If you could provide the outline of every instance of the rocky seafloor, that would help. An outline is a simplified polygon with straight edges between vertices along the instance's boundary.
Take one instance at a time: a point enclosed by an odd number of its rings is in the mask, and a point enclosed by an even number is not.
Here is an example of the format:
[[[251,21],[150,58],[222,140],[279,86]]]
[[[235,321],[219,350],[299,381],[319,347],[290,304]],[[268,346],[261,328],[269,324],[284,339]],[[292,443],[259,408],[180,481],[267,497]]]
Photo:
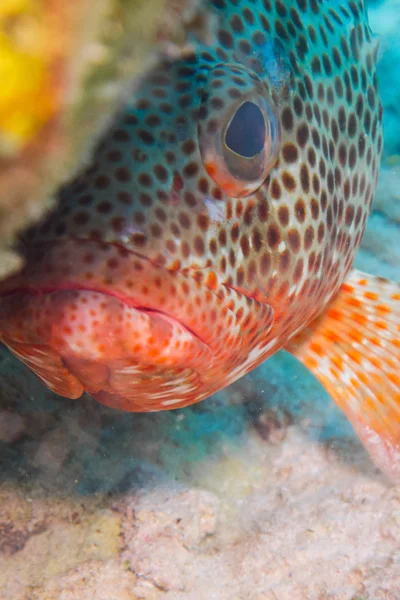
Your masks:
[[[0,357],[0,600],[400,600],[400,489],[391,486],[371,463],[351,427],[315,379],[291,357],[282,352],[227,390],[189,409],[146,415],[123,414],[99,405],[88,397],[69,402],[52,394],[4,350]],[[397,38],[400,24],[400,1],[389,0],[371,3],[370,18],[373,29],[382,35],[380,80],[385,109],[386,144],[375,208],[356,265],[361,269],[400,280],[400,45]]]

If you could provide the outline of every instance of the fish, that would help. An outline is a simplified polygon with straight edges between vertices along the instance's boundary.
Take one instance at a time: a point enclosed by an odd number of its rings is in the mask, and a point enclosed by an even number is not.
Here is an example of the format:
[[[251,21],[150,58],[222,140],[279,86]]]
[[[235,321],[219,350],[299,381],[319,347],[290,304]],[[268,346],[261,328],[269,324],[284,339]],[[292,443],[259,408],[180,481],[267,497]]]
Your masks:
[[[121,410],[144,412],[182,408],[204,399],[243,376],[282,348],[296,356],[320,381],[349,419],[375,463],[394,480],[400,480],[400,287],[395,283],[351,269],[374,201],[383,143],[382,110],[376,71],[378,44],[370,29],[362,0],[345,0],[333,3],[320,0],[212,0],[208,5],[214,29],[208,45],[197,42],[183,57],[165,58],[147,74],[126,101],[93,152],[92,161],[59,191],[57,207],[44,221],[23,234],[18,248],[25,259],[24,269],[0,284],[0,337],[3,343],[55,393],[76,400],[86,391],[102,404]]]

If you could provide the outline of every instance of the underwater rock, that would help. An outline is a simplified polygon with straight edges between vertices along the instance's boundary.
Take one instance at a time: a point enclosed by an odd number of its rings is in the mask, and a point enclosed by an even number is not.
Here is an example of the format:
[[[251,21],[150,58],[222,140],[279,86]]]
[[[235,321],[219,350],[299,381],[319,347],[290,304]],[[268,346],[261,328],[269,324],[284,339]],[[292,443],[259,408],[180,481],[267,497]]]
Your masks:
[[[0,2],[0,72],[2,83],[0,94],[0,278],[18,268],[21,260],[10,248],[18,231],[39,219],[52,204],[52,196],[63,181],[70,177],[89,157],[91,147],[114,113],[124,93],[134,86],[141,74],[154,63],[159,52],[179,52],[185,48],[187,32],[199,29],[202,22],[201,3],[196,0],[88,0],[37,2],[33,0],[7,0]]]
[[[121,566],[117,561],[89,561],[66,573],[48,582],[43,586],[30,593],[30,600],[115,600],[138,600],[146,597],[135,592],[137,578],[134,573]],[[147,595],[148,600],[152,598]]]
[[[145,486],[107,497],[17,497],[11,493],[12,510],[4,495],[0,499],[0,520],[13,523],[15,535],[8,534],[8,553],[0,554],[0,587],[2,600],[25,600],[29,589],[34,600],[85,598],[136,600],[202,600],[206,598],[265,600],[353,600],[357,598],[380,600],[398,600],[400,589],[398,558],[400,499],[398,490],[387,488],[381,476],[375,473],[361,447],[355,442],[334,447],[311,443],[304,434],[292,425],[280,449],[266,445],[257,434],[249,435],[244,445],[231,444],[217,457],[186,466],[188,484]],[[113,472],[105,470],[104,477],[110,477]]]
[[[183,591],[191,587],[190,577],[193,572],[191,565],[196,562],[196,557],[206,539],[216,532],[219,503],[218,497],[210,492],[192,489],[180,491],[156,489],[152,492],[148,491],[132,498],[126,507],[122,521],[122,533],[124,549],[121,558],[137,576],[152,583],[156,588],[165,591]],[[174,561],[170,560],[173,555]]]
[[[120,520],[118,515],[110,509],[104,509],[104,503],[91,499],[86,499],[78,505],[68,498],[45,498],[27,493],[22,494],[9,486],[6,490],[3,486],[0,492],[0,596],[2,600],[10,598],[21,600],[26,598],[27,588],[53,587],[67,573],[71,575],[87,562],[90,567],[92,561],[96,564],[101,564],[105,572],[109,571],[108,561],[112,562],[118,556],[120,545]],[[39,591],[31,598],[63,598],[63,595],[52,595]],[[74,598],[84,598],[84,595],[78,594]],[[79,583],[82,590],[82,577]]]

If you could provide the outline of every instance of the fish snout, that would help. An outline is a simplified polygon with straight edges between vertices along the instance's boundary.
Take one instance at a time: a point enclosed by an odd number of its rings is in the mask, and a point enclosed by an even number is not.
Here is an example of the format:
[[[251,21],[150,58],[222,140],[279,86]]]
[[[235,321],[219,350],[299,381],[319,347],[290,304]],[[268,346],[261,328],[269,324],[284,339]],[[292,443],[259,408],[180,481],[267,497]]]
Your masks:
[[[1,310],[0,325],[1,339],[17,357],[30,367],[48,387],[57,393],[72,398],[77,398],[86,390],[102,402],[127,410],[154,410],[165,400],[171,400],[171,388],[175,387],[177,403],[186,392],[186,398],[198,388],[199,380],[198,371],[212,363],[212,354],[209,347],[177,320],[158,311],[129,306],[117,298],[103,293],[84,290],[68,291],[34,294],[27,292],[17,292],[4,297],[0,300]]]
[[[65,240],[40,246],[31,254],[23,271],[5,282],[0,289],[0,340],[52,390],[68,398],[78,398],[85,390],[103,404],[129,411],[149,411],[183,407],[203,399],[246,372],[268,354],[270,345],[264,334],[272,329],[275,310],[268,304],[246,295],[226,284],[212,271],[170,271],[135,253],[91,240]]]

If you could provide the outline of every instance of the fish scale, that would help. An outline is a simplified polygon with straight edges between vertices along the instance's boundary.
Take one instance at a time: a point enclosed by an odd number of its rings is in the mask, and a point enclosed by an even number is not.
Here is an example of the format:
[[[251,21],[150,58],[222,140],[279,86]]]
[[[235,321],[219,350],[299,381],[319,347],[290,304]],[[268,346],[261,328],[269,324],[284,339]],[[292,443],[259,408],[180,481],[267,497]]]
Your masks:
[[[362,1],[326,2],[319,0],[215,0],[208,5],[215,18],[215,41],[209,46],[198,45],[190,56],[161,64],[149,74],[119,114],[94,153],[92,164],[60,192],[58,208],[46,221],[26,233],[21,250],[28,260],[23,271],[0,286],[0,334],[4,342],[54,390],[76,398],[85,389],[103,403],[127,410],[146,411],[185,406],[205,398],[240,377],[285,345],[314,371],[360,431],[360,422],[381,434],[378,388],[372,385],[372,410],[355,412],[354,406],[362,406],[360,385],[350,384],[351,398],[346,402],[329,388],[330,377],[339,377],[334,346],[322,335],[320,362],[313,354],[312,321],[340,294],[362,238],[375,193],[382,147],[382,111],[375,69],[377,50]],[[387,331],[390,339],[398,338],[399,309],[397,295],[383,286],[382,304],[392,314]],[[348,321],[339,314],[346,342],[340,350],[352,356],[345,377],[356,368]],[[112,314],[130,315],[132,331],[119,327]],[[400,439],[400,424],[389,436],[392,446]],[[367,298],[362,306],[365,312],[378,310]],[[397,349],[389,369],[400,367]]]

